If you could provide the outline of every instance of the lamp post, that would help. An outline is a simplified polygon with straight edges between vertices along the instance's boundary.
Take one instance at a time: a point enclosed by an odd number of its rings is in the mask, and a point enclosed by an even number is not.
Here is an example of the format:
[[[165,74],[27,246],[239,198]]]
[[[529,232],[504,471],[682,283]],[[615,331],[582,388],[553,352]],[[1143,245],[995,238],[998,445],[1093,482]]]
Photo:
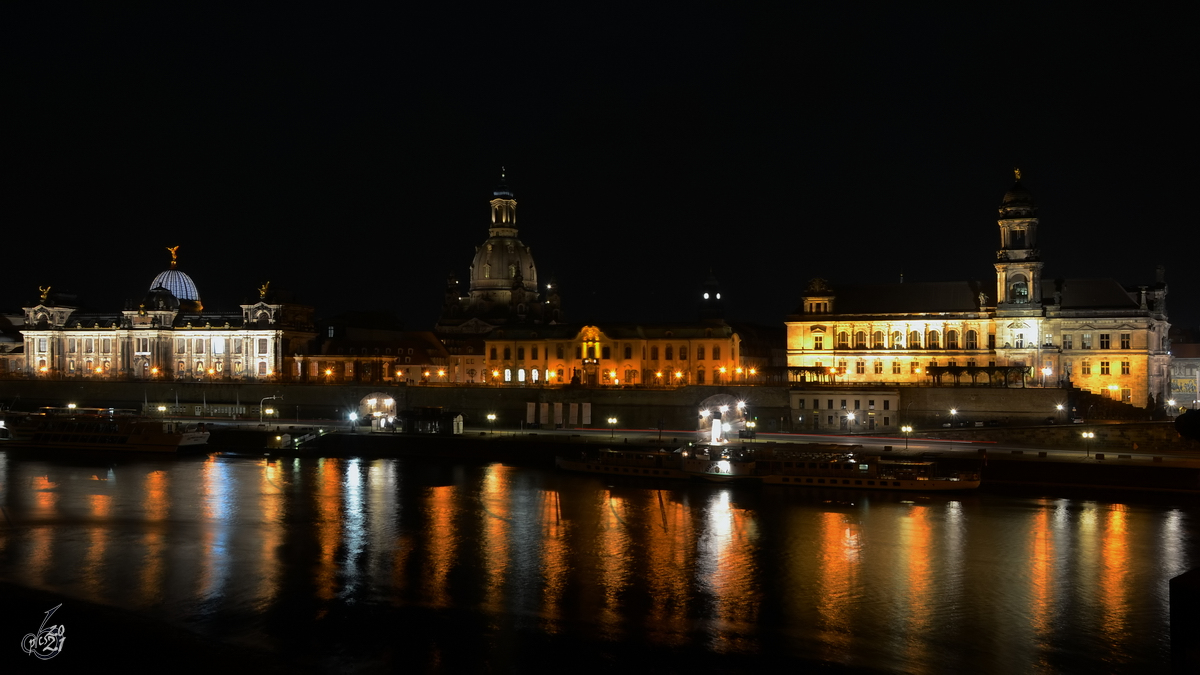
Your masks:
[[[494,425],[496,418],[496,414],[492,413],[488,413],[487,418],[491,426],[491,434],[495,435],[494,434]]]
[[[1084,440],[1086,456],[1090,459],[1090,445],[1095,436],[1094,432],[1082,432],[1081,436]]]
[[[1044,389],[1045,385],[1046,379],[1049,378],[1052,373],[1052,369],[1048,366],[1041,369],[1042,377],[1042,386]]]
[[[913,426],[905,425],[901,427],[901,431],[905,434],[906,443],[905,446],[905,450],[908,450],[909,439],[911,434],[913,430]]]
[[[609,417],[608,422],[610,426],[610,439],[615,438],[615,425],[617,422],[617,417]]]
[[[951,416],[951,425],[953,426],[957,418],[957,412],[958,412],[956,408],[952,408],[949,412]]]
[[[260,400],[260,425],[263,421],[264,410],[263,406],[266,400],[282,399],[282,396],[274,395],[272,396],[265,397]],[[267,414],[271,414],[274,410],[266,409]]]

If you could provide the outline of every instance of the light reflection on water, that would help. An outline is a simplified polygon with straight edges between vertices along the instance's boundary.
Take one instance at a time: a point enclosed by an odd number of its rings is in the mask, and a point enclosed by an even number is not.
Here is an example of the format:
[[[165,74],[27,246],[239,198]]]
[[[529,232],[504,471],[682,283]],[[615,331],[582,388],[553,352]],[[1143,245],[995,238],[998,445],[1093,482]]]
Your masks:
[[[1094,668],[1105,671],[1164,666],[1168,662],[1166,581],[1200,562],[1197,507],[990,495],[930,496],[607,480],[525,467],[423,464],[392,459],[145,459],[99,468],[0,456],[0,498],[11,526],[0,530],[0,577],[175,620],[218,636],[226,635],[231,616],[244,638],[282,646],[288,628],[357,606],[449,612],[490,619],[479,631],[515,630],[584,639],[590,644],[629,644],[835,663],[904,672],[1056,672]]]

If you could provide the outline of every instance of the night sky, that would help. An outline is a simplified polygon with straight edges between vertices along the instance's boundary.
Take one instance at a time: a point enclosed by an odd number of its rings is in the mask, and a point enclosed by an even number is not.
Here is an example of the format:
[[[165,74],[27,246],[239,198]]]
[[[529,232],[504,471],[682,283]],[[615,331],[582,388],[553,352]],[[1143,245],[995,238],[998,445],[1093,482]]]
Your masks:
[[[787,3],[790,7],[561,3],[541,11],[496,5],[396,3],[396,13],[331,3],[234,10],[174,3],[105,3],[83,10],[37,6],[5,9],[6,225],[0,311],[20,311],[42,284],[76,292],[89,310],[116,311],[141,296],[170,259],[164,247],[180,245],[180,267],[195,279],[207,309],[230,310],[269,280],[327,316],[353,308],[396,311],[411,329],[429,329],[437,318],[449,272],[464,280],[476,246],[487,238],[488,202],[504,165],[517,200],[520,238],[532,248],[542,282],[557,277],[568,321],[693,319],[701,284],[711,271],[721,282],[729,318],[780,325],[810,278],[820,275],[834,284],[995,279],[996,210],[1017,166],[1040,207],[1040,247],[1049,277],[1112,277],[1124,284],[1153,284],[1156,264],[1166,264],[1172,324],[1200,326],[1196,189],[1195,56],[1183,16],[1124,6],[1122,12],[1000,3],[947,10],[944,3],[907,3],[873,11],[860,4]]]

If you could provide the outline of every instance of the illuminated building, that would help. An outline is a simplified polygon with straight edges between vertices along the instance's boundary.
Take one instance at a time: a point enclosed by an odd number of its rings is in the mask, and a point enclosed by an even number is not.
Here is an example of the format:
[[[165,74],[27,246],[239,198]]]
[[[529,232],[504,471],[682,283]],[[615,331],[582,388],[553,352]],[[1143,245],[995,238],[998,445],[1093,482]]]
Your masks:
[[[269,289],[269,283],[259,288],[259,301],[240,306],[240,313],[203,312],[199,292],[190,277],[176,268],[175,247],[170,268],[157,276],[139,305],[117,313],[82,312],[74,296],[52,293],[51,287],[41,288],[40,301],[25,309],[23,335],[26,376],[62,378],[109,378],[145,380],[187,378],[200,380],[233,379],[250,380],[293,379],[300,373],[293,355],[304,353],[313,337],[313,308],[284,301],[282,295]]]
[[[1169,363],[1165,298],[1168,290],[1161,267],[1155,284],[1128,288],[1111,279],[1056,279],[1042,276],[1042,262],[1037,239],[1039,222],[1033,197],[1020,182],[1020,174],[999,207],[1000,246],[994,264],[996,283],[971,281],[874,285],[840,285],[814,279],[786,323],[789,378],[794,382],[830,385],[1072,386],[1140,407],[1147,406],[1148,396],[1162,397],[1167,391]]]

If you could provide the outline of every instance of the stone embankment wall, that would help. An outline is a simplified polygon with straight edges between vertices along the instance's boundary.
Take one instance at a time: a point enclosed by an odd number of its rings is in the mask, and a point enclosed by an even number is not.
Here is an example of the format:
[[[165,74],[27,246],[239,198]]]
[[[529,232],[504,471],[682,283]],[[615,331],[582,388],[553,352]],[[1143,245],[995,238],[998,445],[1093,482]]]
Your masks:
[[[996,427],[924,430],[914,431],[913,438],[980,441],[1011,445],[1038,447],[1091,449],[1100,452],[1161,452],[1184,451],[1200,452],[1200,442],[1182,438],[1175,430],[1173,422],[1136,422],[1115,424],[1072,424],[1023,427]],[[1094,439],[1085,441],[1081,434],[1085,431],[1095,433]]]

